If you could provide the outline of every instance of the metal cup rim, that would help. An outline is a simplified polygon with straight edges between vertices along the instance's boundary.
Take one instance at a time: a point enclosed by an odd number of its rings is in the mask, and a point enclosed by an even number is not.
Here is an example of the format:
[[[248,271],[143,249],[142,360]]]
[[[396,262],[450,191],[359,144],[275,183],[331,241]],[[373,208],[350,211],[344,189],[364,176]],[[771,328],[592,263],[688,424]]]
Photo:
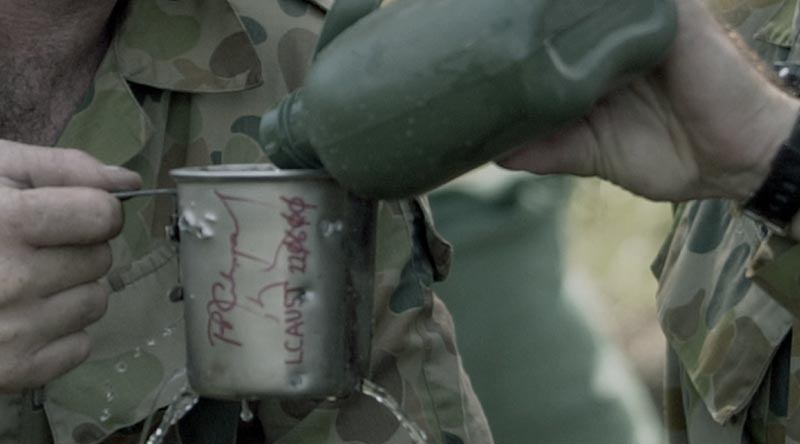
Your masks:
[[[266,163],[258,164],[228,164],[178,168],[170,171],[170,175],[177,183],[198,182],[230,182],[308,180],[332,180],[331,176],[324,170],[299,169],[283,170],[272,164]]]

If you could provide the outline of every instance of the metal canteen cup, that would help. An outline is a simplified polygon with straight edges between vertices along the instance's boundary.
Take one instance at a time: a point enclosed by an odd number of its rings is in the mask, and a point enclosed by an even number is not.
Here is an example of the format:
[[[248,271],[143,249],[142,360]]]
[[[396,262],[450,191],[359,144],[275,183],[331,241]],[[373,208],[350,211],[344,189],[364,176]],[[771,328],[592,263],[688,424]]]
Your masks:
[[[202,396],[223,399],[270,397],[319,399],[345,396],[357,388],[368,367],[371,337],[376,203],[355,197],[339,186],[323,172],[307,170],[281,171],[271,165],[226,165],[175,169],[170,173],[177,183],[179,255],[187,334],[188,376],[191,387]]]

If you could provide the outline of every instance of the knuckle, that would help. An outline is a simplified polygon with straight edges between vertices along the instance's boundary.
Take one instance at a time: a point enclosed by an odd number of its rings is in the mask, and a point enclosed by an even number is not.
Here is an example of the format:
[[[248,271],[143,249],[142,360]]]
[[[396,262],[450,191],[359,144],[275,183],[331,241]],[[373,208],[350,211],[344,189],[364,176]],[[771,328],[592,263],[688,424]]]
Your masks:
[[[3,322],[0,326],[0,346],[4,349],[16,349],[23,336],[23,333],[18,324],[10,322]]]
[[[107,242],[92,247],[94,251],[93,254],[95,265],[98,272],[98,278],[106,274],[111,268],[113,261],[113,256],[111,247],[109,243]]]
[[[53,151],[54,154],[58,152],[57,156],[61,156],[60,161],[71,163],[82,164],[96,163],[96,160],[92,156],[85,152],[77,149],[71,148],[64,148],[57,151]]]
[[[101,319],[106,312],[108,304],[108,293],[100,284],[91,284],[86,286],[79,299],[80,319],[82,326],[87,326]]]
[[[86,321],[86,325],[92,324],[96,322],[106,314],[106,310],[108,310],[108,291],[99,284],[90,284],[86,290],[83,319]]]
[[[42,206],[41,196],[39,193],[28,191],[19,191],[11,193],[10,206],[7,212],[9,218],[8,223],[11,230],[16,233],[24,233],[34,231],[40,226],[45,216]]]
[[[112,238],[118,234],[122,227],[122,212],[120,202],[107,193],[100,190],[90,189],[88,190],[91,207],[90,217],[96,221],[98,234],[104,239],[108,239]]]
[[[30,267],[24,265],[1,271],[5,274],[0,279],[0,307],[11,305],[25,298],[31,293],[36,280],[33,272]]]
[[[71,355],[68,361],[68,367],[66,370],[72,369],[88,359],[92,350],[92,340],[89,334],[84,331],[79,332],[74,334],[74,344],[71,350]]]

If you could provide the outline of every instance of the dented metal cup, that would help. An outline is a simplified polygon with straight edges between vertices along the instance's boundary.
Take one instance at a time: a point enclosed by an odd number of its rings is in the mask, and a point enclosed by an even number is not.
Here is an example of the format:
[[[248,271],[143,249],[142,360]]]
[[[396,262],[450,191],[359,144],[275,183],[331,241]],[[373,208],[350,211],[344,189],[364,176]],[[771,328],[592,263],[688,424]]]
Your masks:
[[[185,308],[189,381],[200,395],[225,399],[241,399],[268,396],[292,398],[322,398],[347,395],[356,388],[368,365],[371,328],[376,204],[349,194],[322,172],[305,170],[280,171],[271,165],[225,165],[180,169],[170,172],[178,186],[178,210],[179,256]]]

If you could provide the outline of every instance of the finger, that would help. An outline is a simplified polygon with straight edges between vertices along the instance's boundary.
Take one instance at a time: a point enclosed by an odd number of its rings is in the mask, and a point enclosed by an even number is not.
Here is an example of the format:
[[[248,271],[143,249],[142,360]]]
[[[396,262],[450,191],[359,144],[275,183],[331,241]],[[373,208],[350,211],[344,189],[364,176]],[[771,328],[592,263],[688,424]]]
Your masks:
[[[56,294],[44,300],[42,304],[33,305],[28,308],[39,312],[35,314],[37,321],[36,331],[31,334],[33,346],[40,347],[57,339],[80,331],[101,319],[106,312],[110,290],[98,283],[91,283],[78,286]]]
[[[29,282],[25,293],[40,297],[47,297],[73,287],[97,281],[107,273],[112,264],[112,254],[109,244],[97,244],[89,246],[63,247],[40,249],[31,255],[31,262],[28,266]]]
[[[36,352],[31,359],[29,375],[24,385],[29,388],[42,386],[78,366],[89,357],[91,350],[91,339],[86,332],[80,331],[54,340]]]
[[[141,186],[141,179],[138,174],[117,166],[107,166],[81,150],[37,147],[8,141],[0,141],[0,177],[8,178],[2,184],[16,184],[27,187],[48,187],[77,186],[98,188],[110,191],[118,191],[136,189]]]
[[[582,122],[572,127],[557,132],[547,137],[522,146],[503,158],[496,160],[499,165],[508,169],[529,171],[538,174],[568,174],[582,176],[589,176],[596,173],[594,154],[594,147],[596,143],[588,124]]]
[[[0,310],[20,303],[35,304],[37,298],[47,297],[70,288],[96,281],[106,274],[112,263],[111,249],[108,244],[98,244],[90,246],[64,247],[41,249],[21,255],[14,261],[7,260],[0,263],[0,272],[5,277],[0,288]]]
[[[39,247],[67,245],[87,245],[106,241],[119,234],[123,223],[122,207],[119,201],[110,194],[100,190],[89,188],[37,188],[15,192],[4,201],[4,218],[13,232],[29,245]]]

